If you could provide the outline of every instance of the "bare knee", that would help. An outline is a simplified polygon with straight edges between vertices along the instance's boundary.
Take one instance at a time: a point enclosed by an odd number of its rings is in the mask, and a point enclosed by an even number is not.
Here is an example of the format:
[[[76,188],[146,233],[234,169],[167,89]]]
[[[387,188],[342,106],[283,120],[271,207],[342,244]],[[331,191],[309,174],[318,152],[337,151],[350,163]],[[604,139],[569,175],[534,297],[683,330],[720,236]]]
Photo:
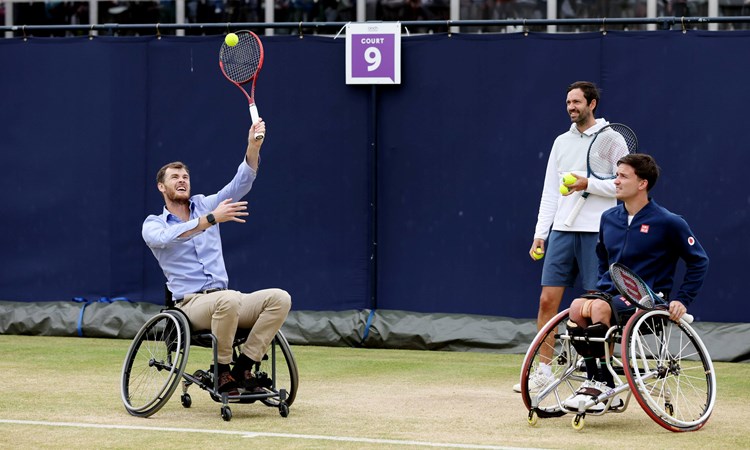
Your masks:
[[[540,295],[539,306],[540,314],[552,316],[558,312],[564,291],[564,288],[544,287]]]
[[[611,308],[609,304],[603,300],[598,299],[576,298],[571,304],[569,315],[571,320],[580,326],[586,328],[588,325],[600,322],[607,326],[610,324]]]
[[[601,300],[597,300],[591,307],[590,319],[592,323],[596,323],[600,322],[608,327],[610,326],[610,320],[612,312],[610,304],[605,301]]]
[[[569,317],[571,321],[572,321],[584,329],[588,325],[588,321],[586,316],[584,316],[583,309],[588,299],[581,298],[577,298],[573,300],[569,309]]]
[[[558,287],[544,286],[540,296],[539,307],[537,319],[537,325],[540,330],[559,310],[559,308],[564,292],[565,287]]]

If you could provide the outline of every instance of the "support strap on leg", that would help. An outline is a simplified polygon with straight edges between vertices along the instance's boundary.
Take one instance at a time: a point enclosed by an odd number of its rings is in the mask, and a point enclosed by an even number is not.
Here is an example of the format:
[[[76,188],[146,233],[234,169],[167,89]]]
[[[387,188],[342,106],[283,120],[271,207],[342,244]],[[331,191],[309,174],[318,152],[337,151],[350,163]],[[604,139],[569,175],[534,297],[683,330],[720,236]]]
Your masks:
[[[586,328],[582,328],[572,321],[568,320],[567,327],[569,334],[573,337],[572,344],[578,354],[584,357],[590,357],[599,358],[603,357],[605,353],[604,348],[605,342],[590,342],[589,338],[604,338],[609,328],[601,322],[591,325]]]
[[[605,354],[605,348],[606,342],[588,342],[588,339],[593,338],[604,338],[609,328],[609,327],[598,321],[596,324],[591,325],[583,330],[587,339],[587,345],[589,345],[590,351],[590,356],[597,358],[602,358]]]

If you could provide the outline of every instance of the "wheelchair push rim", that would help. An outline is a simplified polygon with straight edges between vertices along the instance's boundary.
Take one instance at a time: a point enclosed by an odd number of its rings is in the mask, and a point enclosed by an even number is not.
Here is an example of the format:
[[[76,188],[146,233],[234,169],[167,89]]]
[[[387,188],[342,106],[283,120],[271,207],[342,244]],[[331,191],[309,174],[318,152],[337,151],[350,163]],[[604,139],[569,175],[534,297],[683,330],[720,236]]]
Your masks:
[[[644,411],[658,424],[664,428],[675,432],[694,431],[701,428],[708,420],[714,408],[716,396],[716,386],[715,373],[709,353],[693,328],[683,320],[676,322],[670,321],[667,310],[639,311],[626,324],[622,340],[627,346],[623,354],[625,365],[631,369],[625,372],[634,397]]]
[[[123,364],[121,383],[121,398],[126,409],[132,416],[147,417],[158,411],[169,399],[179,384],[186,365],[189,351],[189,328],[181,316],[168,312],[161,312],[147,321],[139,331],[130,346]]]

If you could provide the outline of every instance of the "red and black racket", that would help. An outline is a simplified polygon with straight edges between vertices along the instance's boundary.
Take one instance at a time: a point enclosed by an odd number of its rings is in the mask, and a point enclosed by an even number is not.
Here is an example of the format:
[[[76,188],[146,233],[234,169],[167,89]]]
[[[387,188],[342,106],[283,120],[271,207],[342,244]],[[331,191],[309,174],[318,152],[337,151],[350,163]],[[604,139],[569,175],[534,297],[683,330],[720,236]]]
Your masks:
[[[232,47],[225,42],[221,45],[219,64],[222,72],[226,78],[242,90],[249,102],[249,110],[253,124],[257,123],[260,117],[256,106],[254,97],[256,81],[264,59],[264,53],[262,44],[258,36],[254,32],[242,30],[235,33],[238,38],[238,43]],[[243,85],[252,81],[249,95]],[[264,139],[264,134],[255,132],[255,139]]]
[[[659,295],[653,292],[646,282],[641,279],[636,273],[622,264],[616,262],[610,265],[609,273],[612,281],[620,294],[637,307],[644,310],[667,309],[669,304]],[[690,314],[686,313],[681,317],[688,323],[693,323],[694,317]]]

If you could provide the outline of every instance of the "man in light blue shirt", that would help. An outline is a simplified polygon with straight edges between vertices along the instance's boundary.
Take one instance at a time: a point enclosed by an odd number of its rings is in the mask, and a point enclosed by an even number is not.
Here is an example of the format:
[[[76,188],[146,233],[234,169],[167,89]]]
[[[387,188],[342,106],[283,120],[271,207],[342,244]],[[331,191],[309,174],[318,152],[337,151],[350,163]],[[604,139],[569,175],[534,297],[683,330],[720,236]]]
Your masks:
[[[285,290],[274,288],[246,294],[228,289],[228,277],[224,262],[219,224],[230,221],[244,224],[247,214],[247,201],[238,201],[249,192],[256,177],[263,140],[254,139],[255,133],[265,133],[265,123],[261,120],[250,127],[246,154],[233,179],[217,193],[212,195],[190,195],[190,179],[188,167],[183,162],[172,162],[161,168],[157,175],[157,186],[166,203],[161,215],[149,215],[143,223],[142,235],[163,270],[177,307],[184,311],[194,329],[210,329],[217,339],[219,374],[219,391],[236,394],[240,388],[250,391],[260,389],[251,371],[253,364],[263,358],[272,340],[286,319],[291,306],[291,297]],[[237,328],[252,328],[235,364],[231,369],[233,341]]]

